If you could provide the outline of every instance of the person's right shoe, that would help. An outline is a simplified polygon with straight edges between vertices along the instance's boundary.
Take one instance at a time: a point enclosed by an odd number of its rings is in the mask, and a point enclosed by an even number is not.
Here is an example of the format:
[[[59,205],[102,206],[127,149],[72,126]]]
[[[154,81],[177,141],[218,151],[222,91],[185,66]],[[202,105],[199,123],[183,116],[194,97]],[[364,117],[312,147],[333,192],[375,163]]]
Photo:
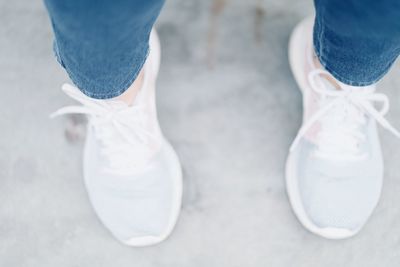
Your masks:
[[[294,30],[291,37],[289,47],[289,57],[291,69],[303,95],[303,124],[291,147],[286,166],[286,179],[288,196],[294,211],[300,222],[310,231],[326,238],[335,239],[347,238],[357,233],[367,221],[378,202],[381,193],[383,174],[383,162],[379,138],[377,132],[376,121],[400,138],[400,133],[393,128],[383,116],[388,111],[389,105],[388,99],[385,95],[375,92],[375,86],[362,87],[352,87],[339,82],[335,86],[326,79],[330,74],[314,64],[312,38],[313,19],[309,18],[301,22]],[[375,109],[374,105],[377,101],[383,107],[379,110]]]

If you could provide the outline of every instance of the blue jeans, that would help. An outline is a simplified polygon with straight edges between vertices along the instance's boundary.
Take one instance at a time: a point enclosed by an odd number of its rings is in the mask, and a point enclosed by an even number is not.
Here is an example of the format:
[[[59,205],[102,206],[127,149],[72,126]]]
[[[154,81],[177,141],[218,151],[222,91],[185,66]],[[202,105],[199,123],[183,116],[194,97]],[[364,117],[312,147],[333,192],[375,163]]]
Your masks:
[[[148,43],[151,30],[165,0],[45,0],[55,36],[54,49],[57,59],[64,68],[75,85],[85,94],[90,97],[100,99],[113,98],[123,93],[133,83],[140,71],[146,59],[149,49]]]
[[[315,51],[320,60],[321,64],[336,78],[344,83],[355,86],[365,86],[375,83],[386,74],[400,53],[400,0],[315,0],[316,15],[313,38]]]
[[[139,73],[146,59],[149,48],[148,42],[151,29],[164,3],[164,0],[72,0],[65,1],[57,0],[45,0],[55,35],[54,49],[58,60],[65,69],[74,83],[82,92],[90,97],[101,99],[116,97],[124,92],[133,82]],[[386,73],[400,53],[400,0],[315,0],[316,17],[314,31],[314,43],[315,51],[321,62],[328,71],[339,80],[347,84],[358,86],[368,85],[376,82]]]

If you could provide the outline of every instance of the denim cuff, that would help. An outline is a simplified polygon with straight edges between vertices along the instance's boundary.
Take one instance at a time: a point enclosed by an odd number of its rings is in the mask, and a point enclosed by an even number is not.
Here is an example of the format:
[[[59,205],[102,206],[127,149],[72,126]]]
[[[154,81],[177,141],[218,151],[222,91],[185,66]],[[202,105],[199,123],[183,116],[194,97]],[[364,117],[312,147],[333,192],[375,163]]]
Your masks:
[[[324,22],[322,15],[317,15],[315,21],[313,35],[314,50],[321,63],[325,68],[329,72],[338,80],[346,84],[353,86],[367,86],[377,82],[388,72],[398,55],[398,52],[392,49],[389,49],[391,44],[386,45],[382,45],[383,40],[369,36],[362,37],[343,34],[339,31],[335,29],[330,29]]]
[[[60,65],[64,68],[71,80],[78,89],[83,93],[89,97],[96,99],[108,99],[116,97],[124,93],[133,83],[136,79],[143,67],[147,59],[149,52],[149,46],[147,46],[147,49],[143,51],[143,56],[139,59],[132,63],[132,71],[128,73],[126,78],[123,82],[119,84],[115,84],[114,81],[108,81],[113,85],[105,91],[104,89],[98,91],[96,84],[93,83],[89,77],[85,77],[80,74],[81,70],[76,67],[70,67],[65,64],[60,53],[56,40],[54,40],[53,45],[53,49],[56,59]]]

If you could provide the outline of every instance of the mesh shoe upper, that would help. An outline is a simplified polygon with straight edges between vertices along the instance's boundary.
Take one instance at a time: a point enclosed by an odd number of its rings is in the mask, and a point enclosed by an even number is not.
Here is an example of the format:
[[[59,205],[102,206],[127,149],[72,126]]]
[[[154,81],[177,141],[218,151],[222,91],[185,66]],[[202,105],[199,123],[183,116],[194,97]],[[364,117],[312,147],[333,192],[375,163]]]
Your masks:
[[[299,144],[296,150],[296,165],[298,184],[298,188],[304,208],[311,221],[319,227],[324,228],[329,227],[350,229],[355,230],[361,227],[370,215],[378,201],[381,189],[382,179],[382,165],[379,144],[373,144],[374,148],[370,147],[368,157],[358,160],[351,161],[341,160],[327,160],[319,157],[314,154],[316,149],[314,144],[304,138]],[[371,127],[371,139],[378,141],[374,127]]]

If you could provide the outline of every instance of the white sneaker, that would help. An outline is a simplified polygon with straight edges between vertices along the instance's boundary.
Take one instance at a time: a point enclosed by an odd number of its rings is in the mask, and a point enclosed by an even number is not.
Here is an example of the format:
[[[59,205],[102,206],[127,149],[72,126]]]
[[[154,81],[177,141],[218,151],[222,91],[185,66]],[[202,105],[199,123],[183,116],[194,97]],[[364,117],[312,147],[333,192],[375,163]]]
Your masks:
[[[98,216],[102,222],[112,233],[116,238],[125,244],[133,246],[145,246],[158,243],[165,239],[172,231],[180,212],[182,191],[182,180],[181,167],[177,156],[172,147],[162,135],[157,119],[155,100],[155,84],[159,66],[160,56],[160,48],[157,34],[153,31],[150,38],[150,47],[151,51],[144,67],[144,79],[143,86],[136,97],[133,105],[129,106],[122,101],[110,100],[98,100],[87,97],[76,88],[65,83],[61,89],[67,94],[84,105],[65,107],[55,112],[53,116],[71,113],[80,113],[88,115],[88,129],[84,153],[84,179],[91,202]]]
[[[288,195],[294,211],[301,223],[310,231],[324,237],[334,239],[347,238],[357,233],[366,222],[376,206],[380,196],[383,176],[383,162],[379,138],[377,132],[376,121],[400,138],[400,133],[392,127],[383,116],[389,110],[389,102],[387,96],[375,92],[375,85],[362,88],[349,86],[339,82],[340,89],[336,88],[326,80],[327,76],[333,77],[326,71],[318,68],[314,65],[312,42],[312,35],[313,19],[309,18],[301,22],[292,33],[289,46],[289,57],[292,71],[303,95],[303,124],[291,147],[286,166],[286,178]],[[374,105],[378,101],[382,106],[381,110],[376,110]]]

